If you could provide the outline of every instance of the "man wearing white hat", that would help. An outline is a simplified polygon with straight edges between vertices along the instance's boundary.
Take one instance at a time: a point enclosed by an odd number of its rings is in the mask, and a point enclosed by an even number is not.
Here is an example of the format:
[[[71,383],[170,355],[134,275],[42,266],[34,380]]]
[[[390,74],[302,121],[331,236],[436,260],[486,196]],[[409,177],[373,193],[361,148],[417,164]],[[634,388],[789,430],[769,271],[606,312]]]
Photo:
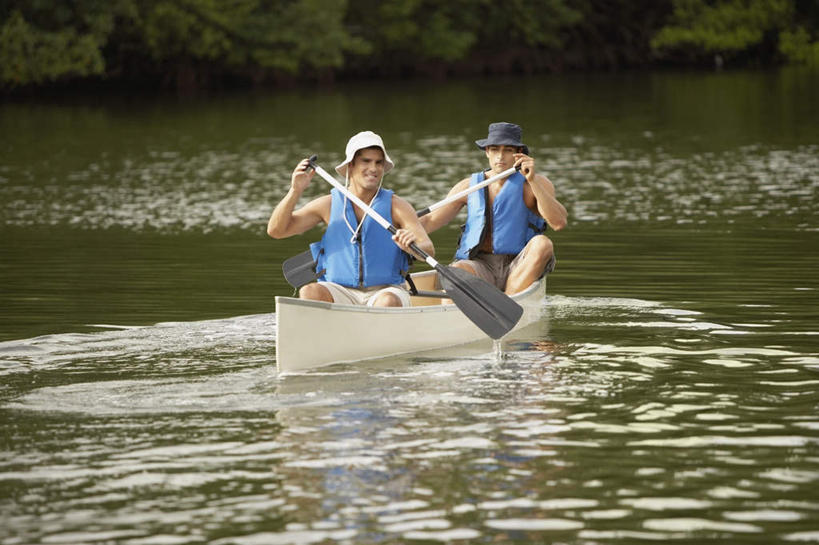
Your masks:
[[[484,152],[489,162],[489,169],[475,173],[456,184],[448,194],[455,195],[515,166],[520,166],[520,171],[453,201],[422,217],[421,221],[427,232],[433,232],[451,221],[463,207],[467,205],[467,219],[456,253],[454,266],[476,275],[510,295],[522,291],[554,265],[553,242],[542,233],[547,225],[555,230],[563,229],[567,221],[567,211],[556,198],[554,185],[545,175],[535,173],[535,162],[529,155],[529,149],[521,140],[522,129],[516,124],[501,122],[489,124],[488,137],[475,142]]]
[[[409,293],[402,287],[409,265],[409,247],[413,242],[430,255],[434,255],[433,243],[420,223],[412,206],[389,190],[381,187],[383,176],[395,167],[380,136],[368,130],[352,136],[346,146],[345,159],[335,170],[347,180],[349,190],[396,227],[396,234],[392,235],[350,201],[337,189],[332,189],[330,194],[318,197],[297,210],[295,206],[315,173],[309,166],[309,159],[303,159],[291,174],[290,190],[271,214],[267,231],[271,237],[279,239],[303,233],[324,221],[327,228],[320,242],[311,245],[319,274],[318,281],[302,286],[299,291],[300,298],[351,304],[364,304],[372,306],[409,306]]]

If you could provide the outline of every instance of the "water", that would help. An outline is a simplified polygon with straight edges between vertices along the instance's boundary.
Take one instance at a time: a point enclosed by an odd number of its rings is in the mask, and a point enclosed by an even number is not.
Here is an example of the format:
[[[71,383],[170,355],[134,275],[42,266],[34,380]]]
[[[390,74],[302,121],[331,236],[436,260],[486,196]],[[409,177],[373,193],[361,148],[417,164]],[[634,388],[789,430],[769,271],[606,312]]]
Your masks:
[[[148,100],[0,105],[0,423],[0,543],[120,543],[132,545],[195,543],[573,543],[819,543],[819,376],[817,188],[819,184],[819,75],[800,69],[770,73],[672,74],[547,77],[505,81],[352,85],[331,90],[214,98],[185,104]],[[273,296],[291,293],[279,272],[281,262],[319,236],[319,230],[283,242],[266,239],[264,226],[299,157],[315,152],[326,169],[342,159],[343,144],[352,132],[369,127],[381,133],[397,166],[387,181],[419,208],[438,200],[452,183],[482,165],[473,143],[496,120],[519,121],[540,168],[548,172],[571,216],[568,229],[552,234],[559,255],[540,321],[515,335],[499,351],[490,343],[338,366],[285,377],[276,375]],[[433,235],[440,256],[451,256],[458,230],[455,224]],[[311,196],[327,190],[316,182]]]

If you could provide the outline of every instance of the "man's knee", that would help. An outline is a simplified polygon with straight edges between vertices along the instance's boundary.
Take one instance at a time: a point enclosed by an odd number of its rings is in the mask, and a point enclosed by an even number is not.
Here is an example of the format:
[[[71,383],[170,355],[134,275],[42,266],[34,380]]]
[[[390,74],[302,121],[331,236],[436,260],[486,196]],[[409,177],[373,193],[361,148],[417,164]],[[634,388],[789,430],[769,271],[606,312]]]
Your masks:
[[[531,257],[545,264],[551,257],[554,253],[554,247],[552,241],[544,235],[538,235],[530,239],[527,250],[527,256],[531,251]]]
[[[464,270],[469,273],[473,275],[477,275],[476,270],[469,264],[463,261],[457,261],[451,266],[457,268]]]
[[[317,283],[311,283],[303,286],[299,289],[299,298],[309,300],[326,301],[333,302],[334,299],[328,289]]]
[[[403,306],[401,301],[399,297],[392,293],[386,292],[378,295],[374,301],[372,306],[377,307],[398,307]]]

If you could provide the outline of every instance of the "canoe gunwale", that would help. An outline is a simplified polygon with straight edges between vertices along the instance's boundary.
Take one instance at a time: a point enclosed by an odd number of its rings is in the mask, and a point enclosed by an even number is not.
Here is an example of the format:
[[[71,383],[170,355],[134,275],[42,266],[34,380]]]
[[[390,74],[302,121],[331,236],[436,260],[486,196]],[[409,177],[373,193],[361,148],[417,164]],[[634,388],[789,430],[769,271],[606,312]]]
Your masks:
[[[302,299],[295,297],[291,297],[277,296],[275,299],[277,303],[280,301],[290,305],[319,308],[334,311],[376,313],[386,313],[409,314],[420,312],[444,312],[457,310],[457,306],[453,303],[434,305],[425,305],[405,307],[376,307],[363,305],[359,305]],[[526,299],[531,292],[541,289],[546,277],[545,275],[534,282],[525,290],[511,296],[512,299],[518,301],[522,299]]]
[[[277,302],[281,301],[289,305],[318,308],[340,312],[369,313],[406,314],[411,314],[419,312],[438,312],[451,310],[455,304],[402,307],[373,307],[362,305],[355,305],[340,303],[333,303],[322,301],[317,301],[288,297],[276,297]]]

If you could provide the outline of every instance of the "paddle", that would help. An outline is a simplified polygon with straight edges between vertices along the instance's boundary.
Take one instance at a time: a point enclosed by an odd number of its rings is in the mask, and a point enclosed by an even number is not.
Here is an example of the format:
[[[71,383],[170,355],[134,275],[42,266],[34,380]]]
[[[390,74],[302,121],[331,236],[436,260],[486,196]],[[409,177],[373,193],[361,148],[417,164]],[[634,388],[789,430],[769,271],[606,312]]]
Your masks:
[[[282,263],[282,271],[287,282],[293,287],[298,288],[316,280],[318,276],[315,270],[316,263],[310,250],[309,249],[299,254],[289,258]]]
[[[501,291],[479,278],[463,270],[442,265],[413,242],[409,247],[430,266],[438,272],[444,292],[468,318],[491,338],[499,339],[511,330],[519,320],[523,311],[522,307]],[[322,178],[345,195],[377,223],[394,235],[397,231],[396,228],[334,178],[321,167],[316,164],[317,155],[309,158],[310,165]]]
[[[498,180],[509,176],[515,172],[520,170],[520,166],[516,165],[479,183],[469,187],[434,204],[417,212],[417,216],[421,217],[433,211],[485,187]]]
[[[296,288],[298,288],[317,279],[317,275],[314,268],[315,262],[309,250],[288,259],[282,264],[284,276],[288,283]],[[521,169],[519,165],[510,168],[462,191],[448,197],[417,212],[417,216],[421,217],[437,209],[487,186],[496,181],[506,177]]]

